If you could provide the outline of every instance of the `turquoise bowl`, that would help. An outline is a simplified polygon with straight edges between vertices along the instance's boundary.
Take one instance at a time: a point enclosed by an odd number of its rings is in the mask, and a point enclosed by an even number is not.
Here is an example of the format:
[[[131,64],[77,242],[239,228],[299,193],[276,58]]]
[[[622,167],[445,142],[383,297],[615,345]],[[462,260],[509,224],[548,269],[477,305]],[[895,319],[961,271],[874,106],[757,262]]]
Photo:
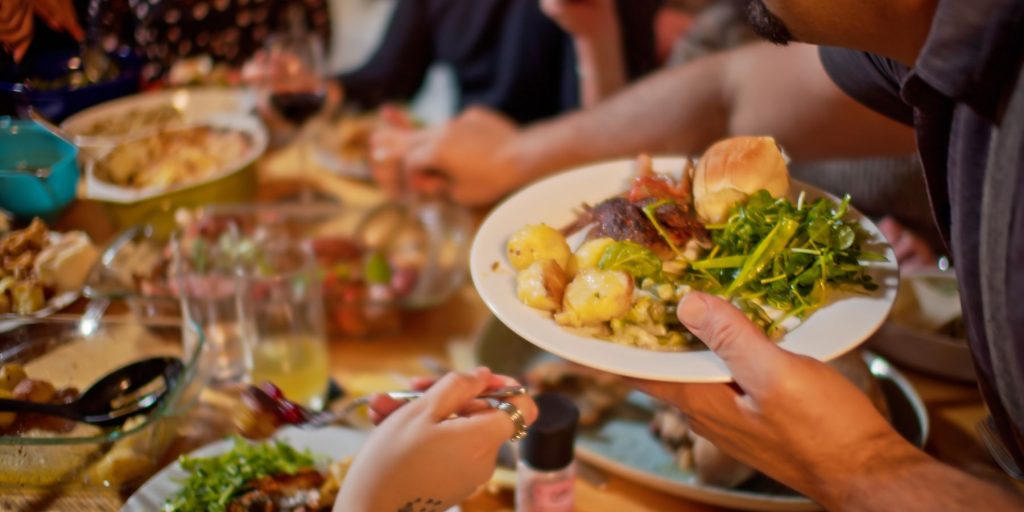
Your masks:
[[[49,222],[54,220],[57,214],[75,199],[79,172],[76,161],[78,149],[73,145],[49,132],[33,121],[13,120],[8,117],[0,117],[0,207],[20,219],[30,219],[38,216]],[[40,177],[39,169],[49,169],[47,177]]]

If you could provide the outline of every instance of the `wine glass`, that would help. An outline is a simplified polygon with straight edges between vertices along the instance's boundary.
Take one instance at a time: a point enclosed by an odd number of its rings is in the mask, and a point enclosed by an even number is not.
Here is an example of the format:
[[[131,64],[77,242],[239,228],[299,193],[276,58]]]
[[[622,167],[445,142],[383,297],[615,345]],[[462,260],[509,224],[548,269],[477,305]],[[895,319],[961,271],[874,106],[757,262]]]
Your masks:
[[[269,37],[265,45],[265,57],[262,78],[262,87],[266,104],[276,116],[290,123],[295,130],[291,142],[298,145],[308,142],[307,129],[308,122],[322,110],[327,99],[328,87],[324,74],[324,53],[321,42],[316,34],[306,31],[301,9],[291,9],[289,13],[291,29],[287,32]],[[300,176],[309,173],[306,148],[299,147]],[[307,179],[301,193],[303,200],[313,200]]]

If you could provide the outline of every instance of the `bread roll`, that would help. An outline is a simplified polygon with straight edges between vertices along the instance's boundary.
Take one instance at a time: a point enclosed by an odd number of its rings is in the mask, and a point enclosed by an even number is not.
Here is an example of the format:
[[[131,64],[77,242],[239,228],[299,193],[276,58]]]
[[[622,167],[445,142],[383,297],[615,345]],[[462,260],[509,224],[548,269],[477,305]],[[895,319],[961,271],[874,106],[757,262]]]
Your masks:
[[[773,137],[759,137],[745,136],[721,140],[707,149],[694,172],[693,181],[693,196],[697,213],[704,223],[720,223],[727,219],[730,209],[736,204],[745,200],[752,193],[765,188],[773,197],[785,196],[789,186],[789,176],[785,160]]]

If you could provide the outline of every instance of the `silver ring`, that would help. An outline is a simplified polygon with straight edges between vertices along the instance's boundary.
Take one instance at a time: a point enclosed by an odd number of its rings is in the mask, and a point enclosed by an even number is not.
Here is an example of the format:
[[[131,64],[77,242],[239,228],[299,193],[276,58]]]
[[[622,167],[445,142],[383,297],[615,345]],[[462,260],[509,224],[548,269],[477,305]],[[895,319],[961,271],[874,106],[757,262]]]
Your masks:
[[[527,433],[527,427],[523,413],[517,407],[511,403],[494,399],[487,399],[488,403],[494,408],[506,412],[513,423],[514,428],[514,432],[510,438],[510,442],[516,442],[526,437]]]

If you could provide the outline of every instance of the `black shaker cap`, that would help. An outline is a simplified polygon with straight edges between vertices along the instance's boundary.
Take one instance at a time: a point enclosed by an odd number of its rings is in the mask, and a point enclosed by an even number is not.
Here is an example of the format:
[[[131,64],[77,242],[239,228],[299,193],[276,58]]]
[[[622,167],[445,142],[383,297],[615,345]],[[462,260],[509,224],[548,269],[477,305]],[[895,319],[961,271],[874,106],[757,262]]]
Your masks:
[[[568,397],[557,393],[544,393],[533,397],[539,409],[538,419],[528,428],[528,435],[522,441],[520,447],[520,457],[530,466],[541,471],[554,471],[562,469],[569,465],[574,459],[574,443],[579,414],[577,407]]]

